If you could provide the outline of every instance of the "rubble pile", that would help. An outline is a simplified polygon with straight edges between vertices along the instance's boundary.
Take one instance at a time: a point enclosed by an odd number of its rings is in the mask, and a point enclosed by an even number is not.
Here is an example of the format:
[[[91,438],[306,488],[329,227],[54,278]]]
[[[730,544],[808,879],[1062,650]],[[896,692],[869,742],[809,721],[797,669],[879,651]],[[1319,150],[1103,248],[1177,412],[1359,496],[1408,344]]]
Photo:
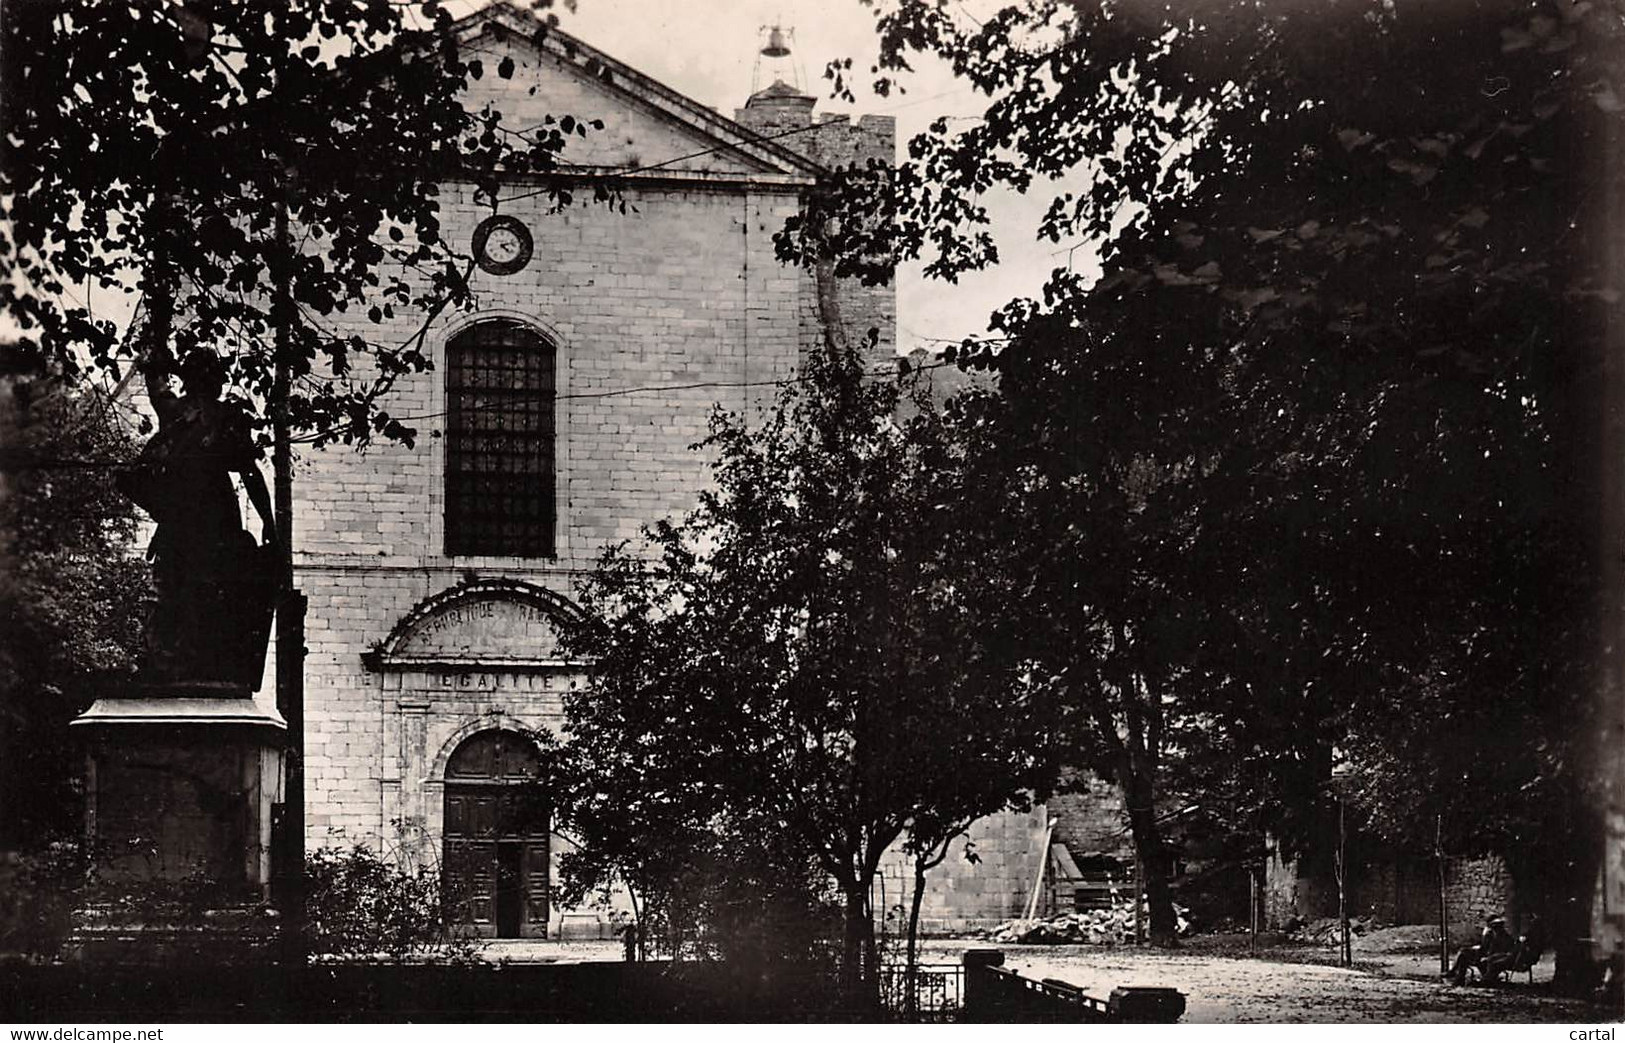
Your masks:
[[[1336,948],[1341,942],[1340,924],[1336,917],[1324,917],[1297,926],[1287,932],[1287,937],[1295,942]],[[1373,917],[1350,917],[1351,941],[1382,927]]]
[[[1077,944],[1116,945],[1133,943],[1134,937],[1134,918],[1132,906],[1126,903],[1119,903],[1108,909],[1068,912],[1041,919],[1016,919],[1005,922],[983,933],[988,940],[1005,944]],[[1187,908],[1175,904],[1177,934],[1186,935],[1192,930]]]

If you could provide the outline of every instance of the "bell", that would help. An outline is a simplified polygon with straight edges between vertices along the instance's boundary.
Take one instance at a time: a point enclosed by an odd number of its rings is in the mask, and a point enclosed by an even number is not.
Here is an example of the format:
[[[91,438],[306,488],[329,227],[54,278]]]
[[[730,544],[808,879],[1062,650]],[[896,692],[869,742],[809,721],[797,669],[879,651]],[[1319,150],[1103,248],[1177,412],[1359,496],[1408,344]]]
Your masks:
[[[780,27],[774,25],[769,31],[768,42],[761,50],[761,55],[773,58],[780,58],[788,55],[790,50],[784,39],[784,35]]]

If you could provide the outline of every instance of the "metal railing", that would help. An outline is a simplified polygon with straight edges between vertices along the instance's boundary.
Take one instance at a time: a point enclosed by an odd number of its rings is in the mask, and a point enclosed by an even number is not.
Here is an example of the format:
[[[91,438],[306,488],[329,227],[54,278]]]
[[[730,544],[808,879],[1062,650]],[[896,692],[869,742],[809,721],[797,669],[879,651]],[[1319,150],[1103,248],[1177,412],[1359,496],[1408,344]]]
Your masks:
[[[998,966],[983,966],[974,970],[980,977],[980,1014],[997,1020],[1102,1023],[1114,1020],[1106,1002],[1085,993],[1075,986],[1054,979],[1034,980]]]
[[[880,970],[881,1005],[889,1018],[914,1022],[941,1022],[957,1020],[964,1003],[965,968],[959,963],[922,963],[915,966],[911,982],[908,967],[903,964],[884,964]]]
[[[1055,979],[1033,980],[1003,967],[1003,954],[997,950],[973,949],[964,954],[965,977],[959,1021],[985,1022],[1148,1023],[1173,1023],[1183,1014],[1186,1004],[1184,994],[1167,987],[1122,986],[1113,989],[1108,1000],[1092,996],[1073,984]]]

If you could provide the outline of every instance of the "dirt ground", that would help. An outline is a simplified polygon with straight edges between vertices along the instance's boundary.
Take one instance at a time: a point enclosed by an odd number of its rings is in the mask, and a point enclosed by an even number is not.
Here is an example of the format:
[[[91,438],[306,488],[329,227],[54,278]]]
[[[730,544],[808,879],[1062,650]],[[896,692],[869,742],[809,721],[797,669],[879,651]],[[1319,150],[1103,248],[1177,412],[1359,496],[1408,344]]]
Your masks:
[[[1270,939],[1257,957],[1249,956],[1246,936],[1203,936],[1189,940],[1176,952],[1074,945],[1044,946],[993,946],[978,940],[931,940],[924,943],[923,962],[956,964],[967,947],[996,947],[1005,953],[1007,967],[1034,978],[1057,978],[1104,999],[1116,985],[1172,986],[1186,995],[1185,1023],[1596,1023],[1620,1021],[1622,1015],[1584,1002],[1556,999],[1543,993],[1551,974],[1550,953],[1536,969],[1533,986],[1521,974],[1509,985],[1456,987],[1441,981],[1437,951],[1416,951],[1416,944],[1383,944],[1380,938],[1355,947],[1353,969],[1337,967],[1335,951]],[[620,960],[620,945],[613,942],[513,942],[492,942],[485,953],[488,959],[530,962]]]
[[[1583,1002],[1552,998],[1544,993],[1551,976],[1550,956],[1537,968],[1532,986],[1523,974],[1507,985],[1457,987],[1440,979],[1438,953],[1354,951],[1355,967],[1337,967],[1335,950],[1286,944],[1267,945],[1256,958],[1248,954],[1245,936],[1210,936],[1191,939],[1178,951],[1080,946],[1003,946],[1005,966],[1032,978],[1058,978],[1104,999],[1118,985],[1171,986],[1186,994],[1185,1023],[1591,1023],[1620,1020],[1620,1015]],[[978,942],[932,942],[927,959],[949,961]]]

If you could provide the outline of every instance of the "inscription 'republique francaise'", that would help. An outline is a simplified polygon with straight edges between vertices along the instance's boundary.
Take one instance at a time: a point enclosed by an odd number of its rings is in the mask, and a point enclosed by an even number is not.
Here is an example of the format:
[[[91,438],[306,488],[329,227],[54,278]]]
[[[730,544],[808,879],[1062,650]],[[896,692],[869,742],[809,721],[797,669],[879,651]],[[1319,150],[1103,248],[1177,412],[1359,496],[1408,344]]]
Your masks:
[[[470,654],[493,655],[514,659],[550,659],[556,652],[557,638],[552,617],[545,609],[531,604],[492,598],[454,606],[420,623],[399,650],[412,655],[463,655]]]

